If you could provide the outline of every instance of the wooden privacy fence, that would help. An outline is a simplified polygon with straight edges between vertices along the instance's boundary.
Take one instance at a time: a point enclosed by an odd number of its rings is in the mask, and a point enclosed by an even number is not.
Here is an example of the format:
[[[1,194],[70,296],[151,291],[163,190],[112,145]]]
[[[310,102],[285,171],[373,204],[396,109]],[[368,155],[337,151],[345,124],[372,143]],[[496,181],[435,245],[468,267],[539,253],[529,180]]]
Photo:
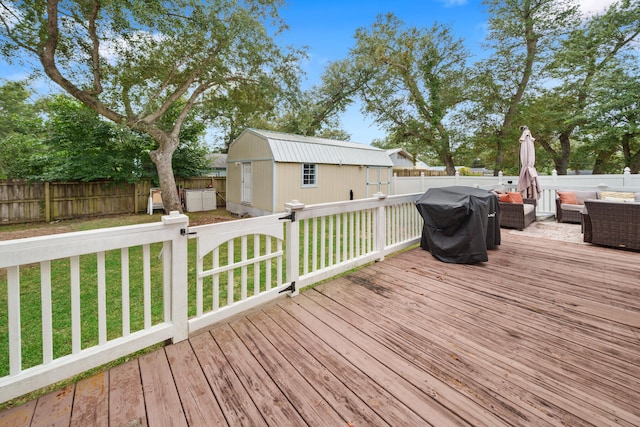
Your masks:
[[[25,180],[0,180],[0,224],[52,221],[82,217],[115,214],[126,214],[146,212],[150,189],[155,186],[148,180],[133,184],[121,184],[110,181],[78,182],[32,182]],[[217,207],[225,206],[226,177],[195,177],[193,178],[176,178],[176,185],[184,189],[215,188],[217,195]]]

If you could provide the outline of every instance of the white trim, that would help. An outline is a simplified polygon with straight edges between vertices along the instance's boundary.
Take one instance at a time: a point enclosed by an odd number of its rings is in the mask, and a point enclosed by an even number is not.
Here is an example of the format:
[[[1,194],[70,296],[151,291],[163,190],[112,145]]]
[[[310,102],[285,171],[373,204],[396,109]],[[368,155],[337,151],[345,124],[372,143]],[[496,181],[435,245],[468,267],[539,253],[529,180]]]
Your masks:
[[[301,188],[317,188],[319,185],[319,178],[318,173],[319,169],[317,163],[310,163],[301,163]],[[313,166],[313,172],[314,184],[305,184],[305,176],[310,176],[305,173],[305,165]]]

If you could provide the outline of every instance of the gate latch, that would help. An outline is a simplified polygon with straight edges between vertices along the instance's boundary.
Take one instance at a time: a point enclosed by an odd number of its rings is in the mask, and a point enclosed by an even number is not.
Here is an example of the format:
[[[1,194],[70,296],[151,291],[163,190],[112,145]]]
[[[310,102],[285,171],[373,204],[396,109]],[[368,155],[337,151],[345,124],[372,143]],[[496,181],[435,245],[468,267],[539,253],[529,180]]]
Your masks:
[[[188,229],[182,228],[180,230],[180,234],[183,236],[190,235],[194,235],[198,233],[196,232],[189,232]]]
[[[290,285],[288,287],[281,290],[277,293],[291,292],[295,292],[296,288],[295,283],[295,281],[292,281]]]
[[[295,212],[291,212],[290,214],[283,217],[279,218],[279,220],[291,220],[291,222],[295,222],[296,221],[296,217]]]

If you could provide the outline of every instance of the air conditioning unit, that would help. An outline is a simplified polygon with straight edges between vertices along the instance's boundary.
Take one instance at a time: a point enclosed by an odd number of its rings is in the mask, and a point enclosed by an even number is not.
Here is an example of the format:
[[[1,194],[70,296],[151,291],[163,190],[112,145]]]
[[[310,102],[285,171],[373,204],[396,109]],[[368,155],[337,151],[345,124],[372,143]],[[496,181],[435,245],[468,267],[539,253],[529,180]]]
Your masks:
[[[185,211],[191,212],[215,210],[216,208],[216,190],[207,188],[208,189],[193,189],[185,190]]]

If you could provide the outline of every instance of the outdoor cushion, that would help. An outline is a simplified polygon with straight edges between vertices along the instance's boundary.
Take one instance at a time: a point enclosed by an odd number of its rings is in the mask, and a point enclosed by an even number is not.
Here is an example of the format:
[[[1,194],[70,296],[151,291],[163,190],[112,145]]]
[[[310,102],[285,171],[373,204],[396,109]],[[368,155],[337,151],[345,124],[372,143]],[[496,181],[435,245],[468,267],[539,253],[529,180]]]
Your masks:
[[[511,192],[507,193],[511,198],[512,203],[524,203],[523,198],[521,193],[517,192]]]
[[[526,203],[528,204],[523,204],[524,214],[525,216],[530,213],[530,212],[535,210],[536,206],[532,204],[530,204]]]
[[[517,192],[508,192],[504,194],[498,194],[500,199],[500,202],[507,203],[524,203],[521,193]]]
[[[561,209],[564,210],[569,211],[580,212],[583,210],[584,206],[585,205],[575,204],[561,204]]]
[[[490,190],[497,194],[505,194],[507,191],[506,187],[502,186],[497,186],[493,188]]]
[[[635,193],[635,198],[634,196],[635,202],[640,202],[640,193]]]
[[[635,193],[631,192],[610,192],[604,191],[600,193],[600,199],[610,201],[629,202],[635,202]]]
[[[583,191],[577,190],[573,192],[577,198],[578,204],[583,205],[585,200],[592,199],[598,199],[598,191]]]
[[[562,205],[568,204],[573,205],[578,205],[579,203],[577,198],[574,192],[572,191],[557,191],[558,196]]]

